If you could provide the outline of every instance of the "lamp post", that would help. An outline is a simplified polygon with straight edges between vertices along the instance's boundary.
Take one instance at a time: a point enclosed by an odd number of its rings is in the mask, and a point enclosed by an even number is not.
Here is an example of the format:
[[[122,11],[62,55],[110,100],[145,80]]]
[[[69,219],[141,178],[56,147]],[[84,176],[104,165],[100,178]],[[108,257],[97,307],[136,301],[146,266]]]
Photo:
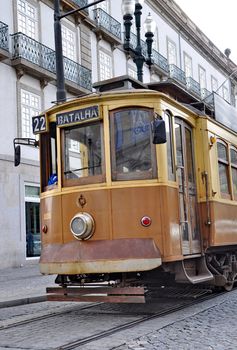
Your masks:
[[[145,33],[147,46],[147,57],[144,57],[142,52],[141,39],[141,23],[142,7],[144,0],[122,0],[122,9],[125,29],[124,44],[124,48],[127,52],[131,52],[133,56],[133,61],[135,62],[137,69],[137,76],[139,81],[143,82],[143,65],[145,61],[149,67],[153,64],[152,59],[152,46],[153,38],[156,27],[156,24],[149,13],[144,24]],[[130,37],[133,15],[134,12],[136,31],[136,38],[137,40],[135,49],[130,47]]]
[[[60,0],[54,0],[54,28],[55,46],[56,68],[56,76],[57,80],[56,84],[57,88],[56,97],[57,103],[64,102],[66,101],[65,79],[64,74],[63,54],[62,41],[62,37],[61,24],[60,20],[63,18],[78,12],[79,12],[106,0],[98,0],[88,4],[78,9],[73,10],[63,14],[60,13]]]

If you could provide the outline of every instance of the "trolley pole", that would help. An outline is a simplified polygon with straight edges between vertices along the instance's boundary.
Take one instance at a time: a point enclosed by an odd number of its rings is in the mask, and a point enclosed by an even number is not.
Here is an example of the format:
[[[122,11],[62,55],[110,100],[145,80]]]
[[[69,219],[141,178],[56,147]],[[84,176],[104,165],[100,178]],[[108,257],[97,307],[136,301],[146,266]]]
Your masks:
[[[99,3],[106,0],[98,0],[89,4],[86,5],[78,9],[73,10],[63,14],[60,13],[60,0],[54,0],[54,29],[55,47],[56,69],[56,87],[57,85],[56,99],[57,103],[61,103],[66,101],[65,79],[64,74],[63,51],[62,44],[62,40],[61,19],[72,14],[83,11],[83,10]]]

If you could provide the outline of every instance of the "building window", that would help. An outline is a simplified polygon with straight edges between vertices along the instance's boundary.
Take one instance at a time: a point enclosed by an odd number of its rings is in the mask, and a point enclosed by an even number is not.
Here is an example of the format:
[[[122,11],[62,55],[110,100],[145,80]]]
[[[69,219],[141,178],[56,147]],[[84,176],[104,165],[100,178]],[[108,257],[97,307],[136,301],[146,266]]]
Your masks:
[[[109,13],[109,1],[107,0],[103,1],[101,3],[97,4],[97,8],[100,8],[104,11],[108,13]]]
[[[224,100],[228,102],[229,102],[229,94],[228,90],[224,85],[222,88],[222,95]]]
[[[200,66],[198,67],[199,71],[199,81],[201,90],[204,89],[206,89],[206,73],[205,69]]]
[[[159,42],[158,29],[156,28],[153,39],[152,48],[158,52],[159,50]]]
[[[32,130],[32,117],[37,115],[39,114],[41,109],[40,96],[27,91],[22,89],[21,92],[21,131],[22,137],[30,137],[34,138],[34,136]]]
[[[185,53],[184,54],[184,66],[185,76],[188,77],[192,77],[193,73],[192,75],[192,58],[188,55]]]
[[[172,64],[177,65],[177,52],[175,43],[171,41],[168,38],[167,45],[167,56],[169,64]]]
[[[18,31],[23,33],[27,35],[32,38],[37,40],[38,36],[38,17],[37,8],[25,0],[18,0],[17,3],[17,13]]]
[[[229,171],[228,150],[227,145],[222,142],[219,141],[217,144],[218,158],[219,179],[220,185],[220,191],[222,196],[226,198],[230,198],[230,188],[229,175]]]
[[[75,33],[71,30],[65,26],[62,26],[62,37],[63,55],[66,57],[74,61],[76,61],[76,53],[75,55],[76,49],[76,44]]]
[[[104,80],[109,79],[113,77],[112,58],[112,56],[108,54],[101,50],[99,52],[99,66],[100,80]]]
[[[234,199],[237,200],[237,149],[233,148],[230,149],[231,165],[232,181],[233,187],[233,191]]]
[[[217,91],[218,87],[218,81],[215,77],[211,76],[211,85],[212,91],[215,91],[213,92]]]
[[[132,66],[128,66],[128,75],[134,79],[137,79],[137,73],[136,68]]]
[[[39,196],[40,194],[40,190],[39,186],[29,185],[25,185],[25,212],[26,234],[26,256],[27,258],[40,256],[41,249],[40,226],[40,200]]]

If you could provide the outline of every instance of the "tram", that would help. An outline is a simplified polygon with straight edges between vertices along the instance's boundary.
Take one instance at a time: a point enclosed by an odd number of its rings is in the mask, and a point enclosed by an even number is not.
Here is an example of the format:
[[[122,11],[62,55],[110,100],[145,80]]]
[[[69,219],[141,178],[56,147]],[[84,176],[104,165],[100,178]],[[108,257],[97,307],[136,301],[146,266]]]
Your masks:
[[[213,112],[205,113],[192,105],[178,101],[157,84],[138,87],[127,77],[128,85],[125,80],[116,80],[118,87],[110,81],[105,82],[97,88],[97,92],[55,106],[33,119],[33,131],[39,135],[41,181],[41,222],[42,250],[40,260],[40,270],[42,274],[55,274],[58,287],[48,289],[48,300],[76,300],[80,301],[101,300],[116,302],[145,302],[145,294],[151,283],[161,283],[164,275],[169,274],[178,283],[209,284],[231,290],[236,279],[237,267],[237,144],[236,131],[218,121]]]

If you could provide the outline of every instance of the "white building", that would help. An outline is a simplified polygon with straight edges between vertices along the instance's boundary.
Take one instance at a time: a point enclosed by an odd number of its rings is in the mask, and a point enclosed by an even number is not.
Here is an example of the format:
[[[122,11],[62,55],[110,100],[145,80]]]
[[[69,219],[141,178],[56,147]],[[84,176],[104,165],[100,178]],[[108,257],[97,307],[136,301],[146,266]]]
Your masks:
[[[38,150],[30,147],[22,147],[22,161],[19,167],[14,167],[13,152],[13,139],[17,137],[33,137],[31,127],[31,117],[52,105],[56,99],[55,48],[54,43],[54,0],[0,0],[0,7],[0,169],[0,267],[17,266],[36,260],[40,252],[39,193],[39,169]],[[154,37],[153,50],[154,65],[150,71],[144,64],[144,83],[175,81],[180,88],[188,92],[194,101],[199,101],[205,98],[207,103],[212,91],[217,91],[222,98],[234,105],[237,81],[234,73],[237,69],[236,65],[217,48],[184,13],[173,0],[146,0],[143,6],[143,21],[150,12],[157,25]],[[123,16],[121,10],[121,0],[106,0],[100,4],[61,20],[63,40],[64,62],[67,96],[69,98],[92,91],[92,83],[126,74],[136,78],[136,66],[131,57],[123,48]],[[87,5],[88,0],[61,0],[61,9],[62,13]],[[133,24],[130,45],[135,46],[136,32]],[[142,28],[143,48],[145,45],[144,33]]]

